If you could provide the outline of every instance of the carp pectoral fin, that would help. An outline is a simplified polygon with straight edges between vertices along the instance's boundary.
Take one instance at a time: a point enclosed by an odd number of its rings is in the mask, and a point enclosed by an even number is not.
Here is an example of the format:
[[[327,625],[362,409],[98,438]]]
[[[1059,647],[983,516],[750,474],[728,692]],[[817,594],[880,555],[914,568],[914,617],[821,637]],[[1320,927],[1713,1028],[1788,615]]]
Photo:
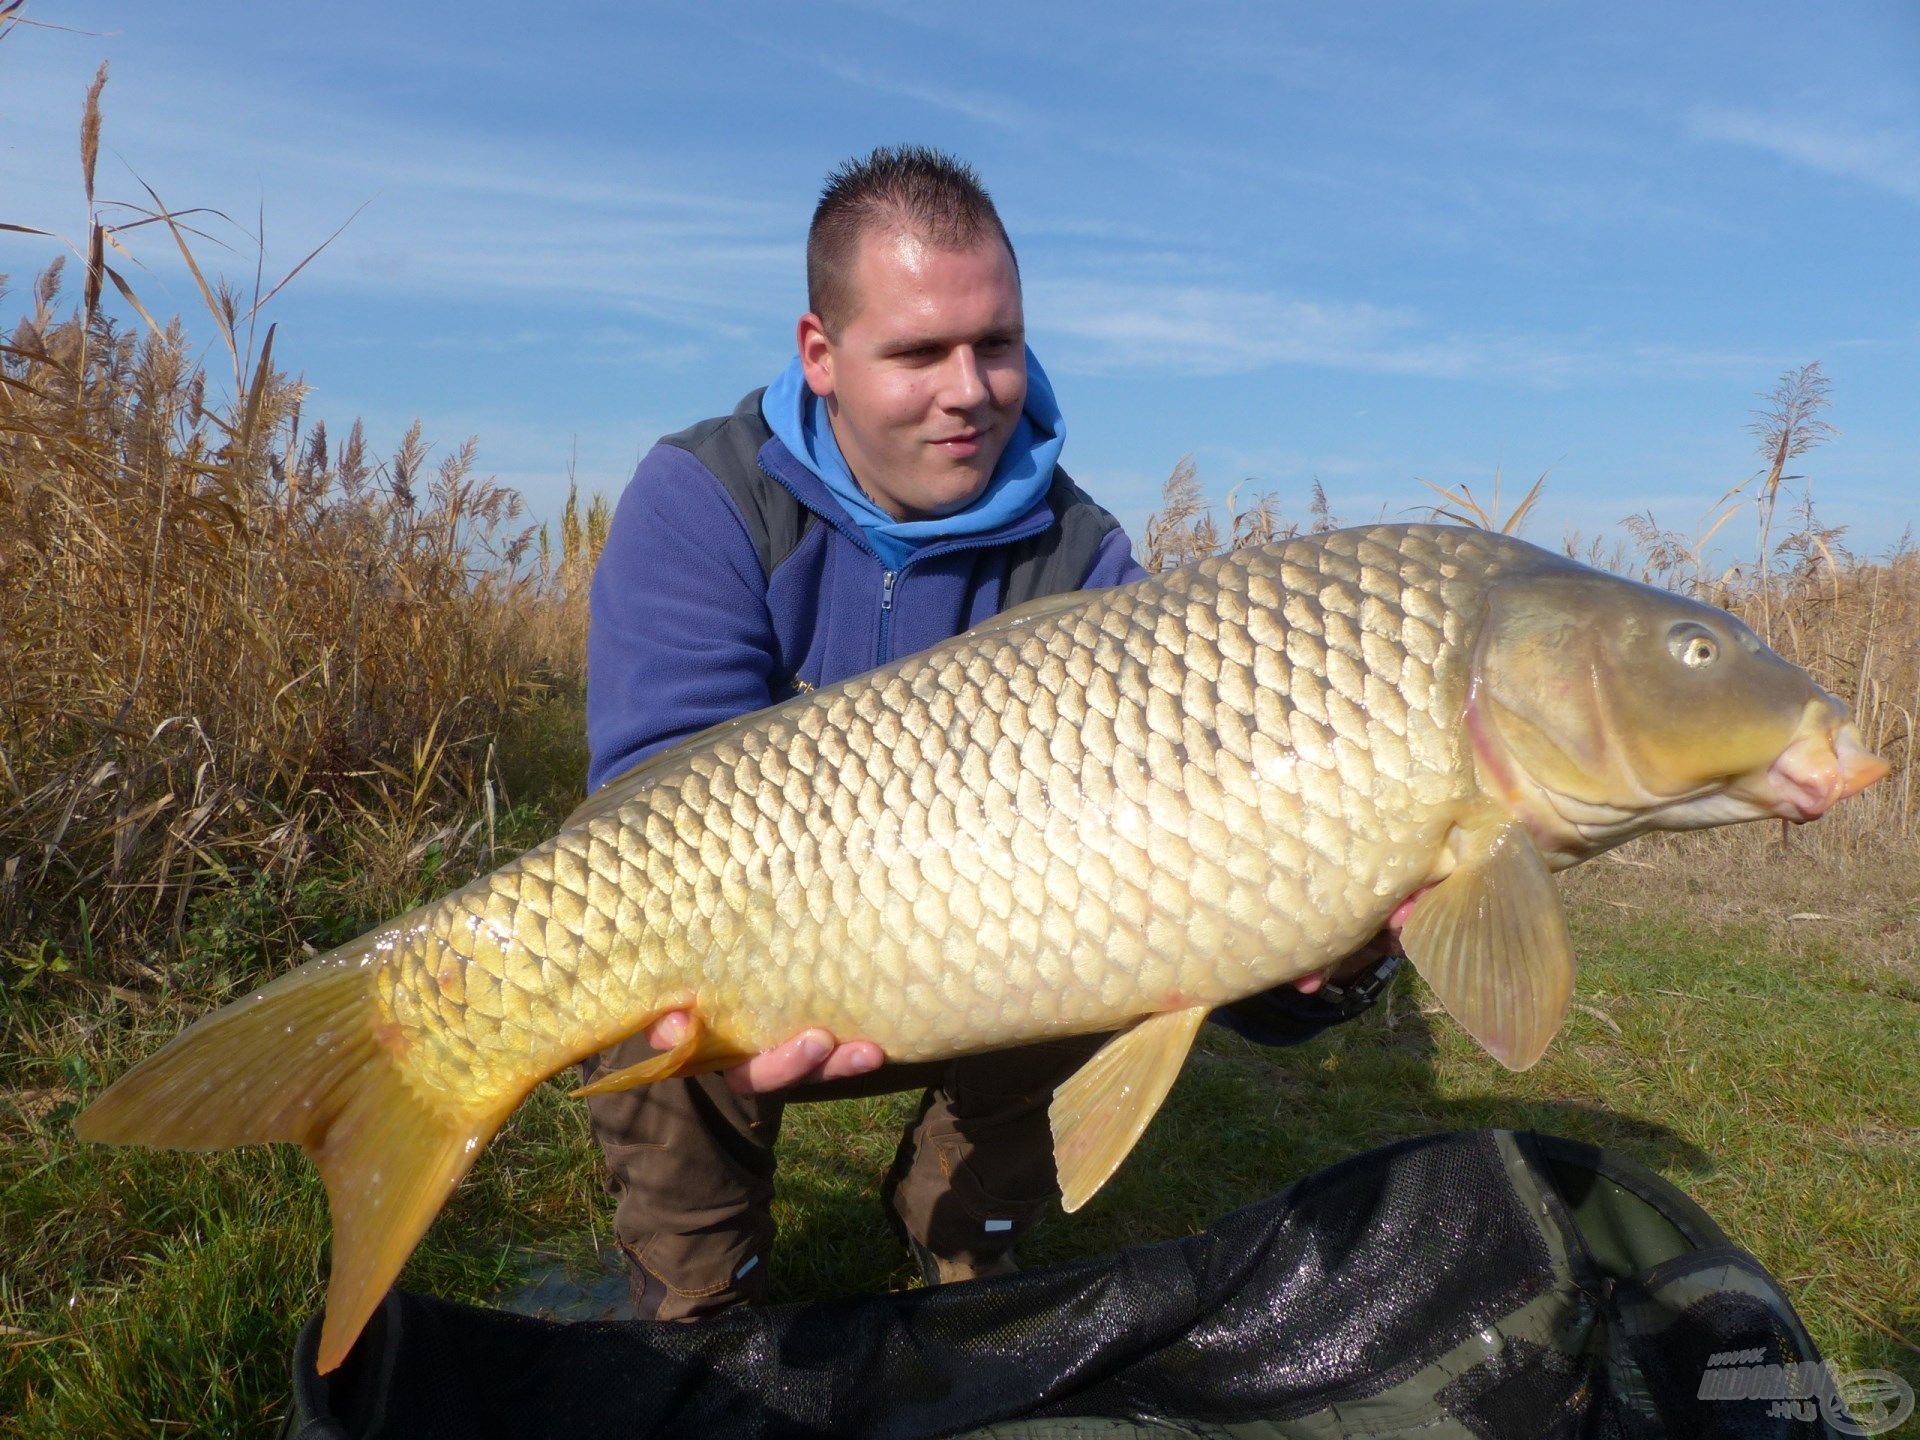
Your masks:
[[[709,1072],[748,1058],[749,1054],[722,1043],[708,1029],[697,1013],[691,1013],[686,1034],[676,1045],[645,1060],[598,1077],[570,1092],[573,1098],[612,1093],[667,1079]]]
[[[1170,1090],[1211,1007],[1201,1006],[1151,1016],[1110,1040],[1056,1091],[1049,1113],[1055,1145],[1055,1161],[1065,1211],[1079,1209],[1108,1180],[1135,1145]]]
[[[1460,868],[1417,901],[1400,937],[1407,954],[1448,1012],[1505,1067],[1518,1071],[1535,1064],[1562,1025],[1573,992],[1575,963],[1563,908],[1544,861],[1521,822],[1511,820],[1467,831]]]

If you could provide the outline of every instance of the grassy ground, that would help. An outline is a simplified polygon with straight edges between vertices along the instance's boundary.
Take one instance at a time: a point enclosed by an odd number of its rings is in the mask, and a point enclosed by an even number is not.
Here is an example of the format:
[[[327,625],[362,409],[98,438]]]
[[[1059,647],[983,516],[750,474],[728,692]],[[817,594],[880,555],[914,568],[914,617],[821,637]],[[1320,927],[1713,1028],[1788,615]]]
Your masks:
[[[1544,1061],[1522,1077],[1501,1072],[1408,981],[1375,1013],[1299,1051],[1265,1051],[1223,1034],[1209,1035],[1138,1152],[1085,1212],[1053,1221],[1027,1250],[1040,1264],[1189,1232],[1336,1159],[1402,1136],[1469,1126],[1530,1127],[1593,1141],[1643,1160],[1692,1194],[1785,1282],[1823,1349],[1841,1368],[1884,1367],[1920,1383],[1920,1054],[1912,1044],[1920,986],[1910,965],[1805,938],[1783,941],[1752,915],[1716,926],[1675,918],[1689,880],[1680,865],[1650,873],[1603,862],[1570,884],[1583,967],[1579,1009]],[[321,1300],[327,1230],[320,1186],[302,1158],[277,1149],[194,1157],[79,1147],[69,1125],[80,1099],[240,978],[218,950],[241,926],[215,927],[180,996],[163,1002],[62,974],[6,991],[0,1117],[0,1410],[21,1437],[268,1434],[284,1391],[293,1331]],[[404,1286],[464,1299],[496,1302],[524,1280],[529,1256],[553,1256],[590,1270],[609,1227],[581,1108],[552,1084],[540,1090],[483,1158],[403,1275]],[[785,1132],[776,1291],[783,1299],[903,1287],[909,1270],[880,1224],[875,1190],[909,1097],[796,1109]],[[325,933],[353,919],[319,914],[307,922]]]

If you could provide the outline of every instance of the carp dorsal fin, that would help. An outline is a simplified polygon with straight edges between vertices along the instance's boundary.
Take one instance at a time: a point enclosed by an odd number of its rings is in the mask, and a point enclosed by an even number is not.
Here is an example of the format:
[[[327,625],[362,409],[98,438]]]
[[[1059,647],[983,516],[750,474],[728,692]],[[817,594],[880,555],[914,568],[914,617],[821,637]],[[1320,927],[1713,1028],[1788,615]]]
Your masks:
[[[962,638],[970,639],[1001,634],[1023,626],[1088,604],[1098,597],[1099,591],[1069,591],[1042,596],[1001,612],[967,631]]]
[[[719,1041],[696,1012],[691,1012],[683,1038],[670,1048],[637,1063],[600,1076],[570,1092],[572,1099],[617,1092],[666,1079],[705,1073],[751,1058],[750,1054]]]
[[[1463,832],[1459,868],[1417,901],[1400,937],[1407,954],[1448,1012],[1506,1068],[1525,1070],[1538,1060],[1563,1023],[1573,990],[1575,963],[1563,907],[1543,859],[1520,820],[1488,820]]]
[[[1049,1111],[1063,1209],[1075,1212],[1106,1182],[1133,1148],[1169,1092],[1211,1007],[1198,1006],[1150,1016],[1112,1039],[1057,1090]]]

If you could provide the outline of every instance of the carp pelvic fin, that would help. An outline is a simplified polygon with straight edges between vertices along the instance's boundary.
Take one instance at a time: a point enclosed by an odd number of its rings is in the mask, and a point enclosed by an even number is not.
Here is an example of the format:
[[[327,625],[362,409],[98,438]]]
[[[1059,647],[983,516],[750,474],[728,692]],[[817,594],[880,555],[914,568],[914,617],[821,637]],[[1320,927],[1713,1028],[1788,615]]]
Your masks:
[[[196,1150],[272,1141],[296,1142],[313,1158],[325,1181],[333,1223],[332,1264],[317,1367],[322,1374],[337,1367],[453,1188],[522,1096],[463,1107],[419,1087],[407,1074],[403,1042],[384,1036],[373,987],[375,967],[359,963],[368,941],[321,962],[310,964],[204,1018],[110,1087],[76,1120],[82,1140]]]
[[[1401,934],[1406,953],[1449,1013],[1505,1067],[1519,1072],[1535,1064],[1560,1028],[1573,994],[1575,963],[1563,909],[1549,871],[1524,826],[1517,820],[1483,824],[1465,832],[1460,868],[1418,900]]]
[[[1172,1086],[1211,1007],[1199,1006],[1150,1016],[1116,1036],[1056,1090],[1049,1112],[1063,1207],[1068,1213],[1078,1210],[1108,1180],[1135,1145]]]
[[[697,1013],[690,1013],[686,1034],[674,1046],[643,1061],[597,1077],[570,1092],[572,1099],[617,1092],[667,1079],[709,1072],[749,1058],[751,1054],[720,1042],[707,1027]]]

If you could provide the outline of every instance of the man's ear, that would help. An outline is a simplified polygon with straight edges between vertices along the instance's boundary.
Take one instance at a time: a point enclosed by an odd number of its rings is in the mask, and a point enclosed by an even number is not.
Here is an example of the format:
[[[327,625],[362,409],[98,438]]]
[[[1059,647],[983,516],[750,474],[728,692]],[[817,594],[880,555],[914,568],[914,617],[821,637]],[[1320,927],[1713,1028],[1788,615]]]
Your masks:
[[[796,342],[805,380],[813,393],[824,400],[834,394],[833,364],[833,346],[823,321],[817,313],[809,312],[797,322]]]

